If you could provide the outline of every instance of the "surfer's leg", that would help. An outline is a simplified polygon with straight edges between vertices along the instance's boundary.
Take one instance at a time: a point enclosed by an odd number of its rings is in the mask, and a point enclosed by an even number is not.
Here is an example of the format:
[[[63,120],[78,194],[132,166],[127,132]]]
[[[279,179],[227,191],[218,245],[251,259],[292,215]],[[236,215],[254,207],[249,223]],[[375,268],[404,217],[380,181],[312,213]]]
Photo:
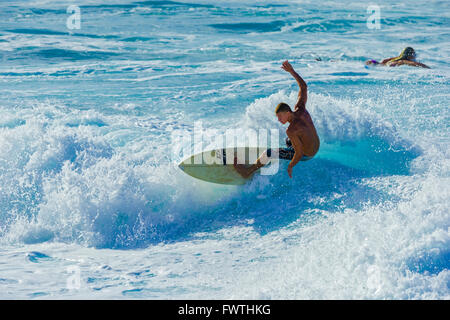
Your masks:
[[[266,150],[256,161],[255,163],[249,166],[248,166],[241,164],[237,164],[237,157],[234,158],[234,166],[236,170],[241,176],[245,178],[249,178],[253,173],[265,165],[268,161],[265,160],[267,159]]]
[[[237,164],[237,159],[235,156],[234,162],[234,166],[236,170],[239,174],[245,178],[249,178],[254,172],[263,167],[272,159],[278,159],[291,160],[295,152],[293,148],[270,148],[264,151],[258,158],[255,163],[249,166],[247,165]]]
[[[248,178],[255,172],[259,169],[265,166],[272,158],[277,157],[280,153],[279,149],[274,149],[268,148],[270,149],[265,150],[261,155],[256,161],[255,163],[249,166],[247,165],[237,164],[237,159],[235,156],[234,162],[234,166],[236,170],[239,174],[245,178]]]
[[[289,147],[287,148],[270,148],[263,152],[261,156],[257,159],[255,163],[249,166],[241,164],[237,164],[237,157],[234,158],[234,166],[236,170],[241,176],[245,178],[249,178],[254,172],[263,167],[272,159],[292,160],[295,153],[294,147]],[[311,159],[311,157],[304,155],[299,161],[306,161]]]

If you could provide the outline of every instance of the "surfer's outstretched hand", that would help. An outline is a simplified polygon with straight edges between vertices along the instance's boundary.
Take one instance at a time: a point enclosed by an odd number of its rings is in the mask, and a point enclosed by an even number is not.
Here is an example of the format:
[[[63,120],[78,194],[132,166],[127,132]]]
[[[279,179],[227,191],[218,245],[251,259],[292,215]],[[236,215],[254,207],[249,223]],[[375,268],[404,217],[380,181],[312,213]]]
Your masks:
[[[290,73],[294,72],[294,68],[292,66],[288,61],[287,59],[286,61],[284,61],[281,68],[286,71]]]

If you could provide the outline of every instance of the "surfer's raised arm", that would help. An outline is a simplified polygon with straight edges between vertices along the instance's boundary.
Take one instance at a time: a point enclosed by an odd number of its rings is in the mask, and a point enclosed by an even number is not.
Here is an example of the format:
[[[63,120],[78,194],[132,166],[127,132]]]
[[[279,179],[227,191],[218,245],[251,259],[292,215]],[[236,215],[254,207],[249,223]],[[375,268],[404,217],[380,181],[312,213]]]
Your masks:
[[[307,100],[307,85],[306,83],[301,77],[294,69],[290,63],[286,60],[287,61],[284,61],[281,68],[283,69],[292,75],[296,80],[300,88],[298,96],[298,100],[295,106],[294,107],[294,111],[305,109],[306,104]]]

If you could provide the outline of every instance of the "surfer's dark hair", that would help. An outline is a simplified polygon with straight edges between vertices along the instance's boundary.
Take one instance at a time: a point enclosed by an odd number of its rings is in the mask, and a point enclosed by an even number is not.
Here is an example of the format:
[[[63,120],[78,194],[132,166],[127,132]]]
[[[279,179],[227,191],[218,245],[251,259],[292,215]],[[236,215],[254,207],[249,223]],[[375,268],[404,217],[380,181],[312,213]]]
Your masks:
[[[285,103],[284,104],[283,102],[278,104],[275,110],[275,113],[278,114],[280,112],[292,112],[292,111],[289,105]]]

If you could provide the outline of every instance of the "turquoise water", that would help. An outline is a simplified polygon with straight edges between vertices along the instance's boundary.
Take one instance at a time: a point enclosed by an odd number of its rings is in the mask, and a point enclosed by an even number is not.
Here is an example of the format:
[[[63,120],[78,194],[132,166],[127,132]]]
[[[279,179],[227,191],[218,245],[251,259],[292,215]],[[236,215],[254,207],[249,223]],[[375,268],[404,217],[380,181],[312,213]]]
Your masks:
[[[6,1],[0,3],[0,242],[0,298],[37,298],[264,299],[449,299],[450,262],[449,93],[450,13],[447,1],[417,1],[412,4],[400,4],[396,1],[379,1],[380,29],[369,28],[367,5],[356,2],[278,1],[105,1],[71,1],[80,9],[81,29],[68,29],[68,1]],[[272,113],[278,102],[295,103],[298,89],[294,80],[279,67],[287,58],[308,83],[308,108],[321,140],[321,149],[313,160],[295,166],[292,180],[287,177],[287,163],[281,163],[278,175],[258,176],[245,186],[220,186],[193,179],[176,167],[182,142],[171,137],[174,130],[193,132],[196,121],[221,136],[228,128],[280,130],[280,145],[284,139],[284,128]],[[364,60],[396,56],[406,46],[415,47],[419,60],[432,68],[365,68]]]

